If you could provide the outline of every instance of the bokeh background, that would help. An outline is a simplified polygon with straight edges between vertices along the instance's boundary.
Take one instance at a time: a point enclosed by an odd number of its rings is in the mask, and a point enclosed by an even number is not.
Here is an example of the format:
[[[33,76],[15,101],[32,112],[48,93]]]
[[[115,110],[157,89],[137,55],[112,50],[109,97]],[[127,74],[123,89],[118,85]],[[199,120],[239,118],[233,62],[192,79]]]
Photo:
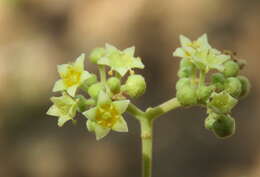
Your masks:
[[[138,72],[145,75],[148,85],[148,91],[143,97],[135,101],[142,108],[156,105],[175,95],[176,72],[179,60],[172,57],[173,50],[179,45],[178,36],[184,34],[194,39],[206,32],[213,47],[221,49],[229,49],[237,52],[239,57],[247,60],[248,64],[242,73],[248,76],[252,82],[253,87],[250,96],[244,100],[234,109],[233,114],[237,122],[237,134],[228,140],[217,140],[212,133],[203,128],[203,122],[206,115],[205,110],[198,108],[182,109],[171,112],[159,119],[155,123],[154,152],[154,177],[260,177],[260,109],[259,104],[260,84],[259,80],[260,32],[260,0],[254,0],[0,0],[0,177],[140,177],[140,153],[139,126],[133,118],[127,117],[130,131],[128,134],[112,133],[102,141],[96,142],[94,135],[86,131],[83,116],[78,116],[79,122],[75,127],[69,122],[63,128],[58,128],[56,118],[45,115],[46,111],[51,104],[49,98],[55,94],[51,92],[53,84],[58,77],[56,70],[56,65],[72,61],[83,52],[88,53],[95,47],[102,46],[107,42],[113,44],[121,49],[134,45],[136,46],[136,55],[141,57],[146,66],[145,70]],[[89,71],[96,72],[95,67],[87,61],[87,67]]]

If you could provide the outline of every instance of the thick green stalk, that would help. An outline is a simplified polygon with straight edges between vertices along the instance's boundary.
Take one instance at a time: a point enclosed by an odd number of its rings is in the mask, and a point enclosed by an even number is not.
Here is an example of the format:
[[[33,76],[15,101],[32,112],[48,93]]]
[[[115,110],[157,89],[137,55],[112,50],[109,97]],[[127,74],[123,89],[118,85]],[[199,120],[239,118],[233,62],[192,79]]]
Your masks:
[[[141,132],[142,150],[142,177],[152,177],[152,149],[153,143],[152,145],[153,133],[153,120],[166,113],[181,106],[181,105],[177,99],[178,98],[173,98],[153,108],[148,108],[145,112],[138,108],[138,107],[131,103],[129,105],[127,111],[130,114],[138,120],[139,120],[141,128]]]
[[[168,112],[181,106],[181,105],[177,99],[178,98],[173,98],[157,106],[152,108],[148,108],[146,112],[146,116],[150,119],[154,119]]]
[[[145,117],[140,120],[141,128],[141,132],[142,150],[142,177],[151,177],[152,175],[152,137],[153,139],[152,135],[153,127],[152,123],[153,121],[148,119]]]

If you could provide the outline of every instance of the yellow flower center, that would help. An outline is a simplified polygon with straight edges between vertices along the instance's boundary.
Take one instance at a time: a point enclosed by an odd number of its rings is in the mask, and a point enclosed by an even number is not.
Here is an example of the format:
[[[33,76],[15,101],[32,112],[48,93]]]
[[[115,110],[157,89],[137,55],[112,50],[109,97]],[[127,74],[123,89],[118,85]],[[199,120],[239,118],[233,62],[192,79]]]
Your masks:
[[[110,104],[105,104],[98,107],[96,114],[96,119],[98,124],[104,127],[111,128],[113,128],[112,127],[120,117],[120,116],[114,105]]]
[[[192,42],[189,46],[195,49],[202,47],[201,46],[197,41],[193,41],[195,42]]]
[[[66,86],[70,87],[71,86],[78,84],[80,81],[81,72],[77,71],[75,68],[71,67],[70,67],[65,75],[62,76],[63,79]]]

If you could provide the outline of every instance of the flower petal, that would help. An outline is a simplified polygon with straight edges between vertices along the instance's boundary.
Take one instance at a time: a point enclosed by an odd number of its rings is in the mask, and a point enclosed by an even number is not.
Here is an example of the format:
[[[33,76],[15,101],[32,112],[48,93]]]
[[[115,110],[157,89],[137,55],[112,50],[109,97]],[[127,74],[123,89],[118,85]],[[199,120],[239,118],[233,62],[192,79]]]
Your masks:
[[[52,116],[59,116],[59,109],[54,105],[52,105],[48,110],[46,114]]]
[[[185,52],[182,48],[178,48],[173,52],[173,56],[180,57],[185,57],[186,55],[185,56]]]
[[[104,91],[100,91],[99,96],[98,94],[98,99],[97,104],[99,105],[110,104],[112,102],[110,98]]]
[[[97,64],[102,65],[109,65],[110,63],[110,62],[109,58],[105,57],[101,57],[97,62]]]
[[[83,71],[84,70],[84,66],[85,54],[84,53],[80,55],[76,60],[74,64],[74,68],[75,67],[77,71]]]
[[[94,121],[88,120],[86,122],[86,126],[88,130],[88,131],[92,132],[95,131],[96,123]]]
[[[72,86],[68,88],[67,87],[67,91],[70,96],[74,97],[76,93],[78,85],[74,85]]]
[[[58,79],[60,80],[56,81],[52,90],[53,92],[62,91],[66,89],[66,88],[62,79]]]
[[[113,52],[118,50],[116,47],[110,44],[107,43],[106,42],[105,47],[108,53],[109,52]]]
[[[123,52],[131,56],[134,56],[135,51],[135,47],[133,46],[134,47],[130,47],[123,50]]]
[[[62,78],[63,75],[67,75],[66,74],[68,70],[68,67],[71,65],[68,64],[62,64],[57,66],[58,73],[59,73]]]
[[[191,43],[191,40],[185,36],[184,35],[180,35],[180,40],[182,48],[184,46],[186,46]]]
[[[92,108],[84,112],[83,111],[83,115],[88,119],[91,120],[95,120],[96,114],[96,112],[97,108],[95,107],[93,108]]]
[[[72,120],[72,118],[68,116],[61,116],[63,117],[59,117],[58,122],[58,126],[60,127],[64,125],[67,121]]]
[[[141,58],[138,57],[134,59],[133,62],[133,67],[136,68],[143,69],[144,68],[144,64],[142,63]]]
[[[101,139],[107,135],[109,133],[110,129],[108,128],[103,127],[97,124],[96,124],[95,128],[96,140],[100,140]]]
[[[90,77],[91,77],[91,74],[87,71],[83,71],[81,75],[80,82],[81,83],[82,83]]]
[[[197,40],[198,44],[203,48],[210,48],[210,46],[208,42],[207,34],[204,34],[200,36]]]
[[[128,132],[128,127],[126,122],[122,116],[121,116],[119,120],[113,125],[112,130],[119,132]]]
[[[114,101],[113,104],[119,112],[121,114],[125,112],[128,107],[130,101],[128,100],[122,100],[120,101]]]

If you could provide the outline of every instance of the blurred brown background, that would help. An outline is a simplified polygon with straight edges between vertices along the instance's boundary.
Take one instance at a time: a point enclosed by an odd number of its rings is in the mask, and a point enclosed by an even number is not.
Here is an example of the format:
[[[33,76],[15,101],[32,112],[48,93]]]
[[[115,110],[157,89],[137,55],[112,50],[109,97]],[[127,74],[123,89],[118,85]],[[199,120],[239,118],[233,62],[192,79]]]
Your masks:
[[[94,136],[85,130],[84,118],[80,116],[78,125],[74,126],[69,122],[62,128],[58,128],[56,119],[45,115],[46,111],[50,105],[49,97],[53,95],[51,91],[54,82],[58,77],[55,65],[72,61],[82,52],[89,53],[94,47],[101,46],[108,42],[122,49],[133,45],[137,47],[136,54],[142,58],[146,68],[143,73],[146,77],[148,85],[148,91],[143,97],[135,102],[144,108],[150,105],[154,106],[175,95],[176,70],[178,66],[178,59],[172,57],[173,50],[179,45],[178,36],[184,34],[194,39],[206,32],[213,47],[221,49],[229,49],[237,52],[240,57],[246,59],[248,64],[243,73],[249,77],[253,86],[251,94],[247,99],[240,102],[233,112],[237,122],[237,134],[228,140],[217,140],[212,134],[203,128],[203,122],[206,115],[205,110],[197,108],[176,110],[157,120],[155,125],[154,150],[154,177],[260,177],[260,146],[259,139],[260,133],[259,104],[260,84],[259,80],[260,32],[260,0],[255,0],[0,0],[0,157],[0,177],[140,177],[140,151],[139,128],[137,123],[132,117],[127,117],[130,133],[126,134],[112,133],[102,141],[96,142]],[[88,62],[87,66],[89,71],[96,72],[95,67]]]

